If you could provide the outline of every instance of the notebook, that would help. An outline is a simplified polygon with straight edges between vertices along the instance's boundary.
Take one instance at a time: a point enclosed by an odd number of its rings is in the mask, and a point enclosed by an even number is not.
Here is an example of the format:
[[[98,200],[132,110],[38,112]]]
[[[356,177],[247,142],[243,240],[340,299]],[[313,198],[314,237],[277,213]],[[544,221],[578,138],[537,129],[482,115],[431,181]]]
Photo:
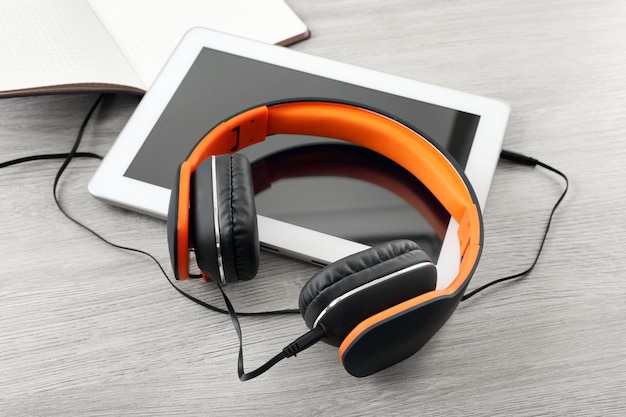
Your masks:
[[[0,53],[3,63],[0,67],[0,97],[37,94],[97,91],[102,92],[125,92],[143,94],[150,86],[184,34],[193,27],[205,27],[273,44],[286,45],[308,37],[308,28],[283,0],[187,0],[183,2],[171,0],[5,0],[0,5]]]

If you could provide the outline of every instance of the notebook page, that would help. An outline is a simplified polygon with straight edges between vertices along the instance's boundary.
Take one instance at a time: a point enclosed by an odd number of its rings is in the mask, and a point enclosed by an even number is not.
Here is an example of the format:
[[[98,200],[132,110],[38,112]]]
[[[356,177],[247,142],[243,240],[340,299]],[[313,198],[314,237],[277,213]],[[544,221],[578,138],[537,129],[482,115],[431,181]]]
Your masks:
[[[48,86],[87,83],[106,83],[135,86],[144,89],[143,85],[85,0],[3,0],[0,5],[0,92],[39,88]]]
[[[298,36],[305,37],[308,32],[306,26],[282,0],[187,0],[183,2],[174,0],[89,0],[90,4],[119,46],[144,83],[149,86],[154,81],[162,67],[186,32],[193,27],[205,27],[235,34],[269,43],[282,43],[286,41],[295,41]]]

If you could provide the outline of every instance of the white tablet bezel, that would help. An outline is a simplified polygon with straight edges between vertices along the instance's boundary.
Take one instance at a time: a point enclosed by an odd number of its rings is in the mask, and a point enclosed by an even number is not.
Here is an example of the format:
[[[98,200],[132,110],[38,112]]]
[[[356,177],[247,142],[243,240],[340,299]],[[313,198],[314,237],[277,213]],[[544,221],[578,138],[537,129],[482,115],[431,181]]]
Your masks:
[[[89,183],[89,191],[96,197],[120,206],[161,218],[166,218],[171,190],[123,176],[202,49],[209,48],[276,65],[446,107],[480,116],[473,145],[470,151],[465,171],[474,188],[480,204],[484,207],[497,163],[510,110],[508,105],[502,102],[334,61],[306,54],[286,48],[262,43],[202,28],[195,28],[187,33],[138,106]],[[367,246],[259,215],[259,235],[264,248],[313,263],[324,265],[363,249]],[[455,230],[456,225],[451,221],[438,262],[439,276],[438,288],[445,288],[456,275],[459,263],[458,246]]]

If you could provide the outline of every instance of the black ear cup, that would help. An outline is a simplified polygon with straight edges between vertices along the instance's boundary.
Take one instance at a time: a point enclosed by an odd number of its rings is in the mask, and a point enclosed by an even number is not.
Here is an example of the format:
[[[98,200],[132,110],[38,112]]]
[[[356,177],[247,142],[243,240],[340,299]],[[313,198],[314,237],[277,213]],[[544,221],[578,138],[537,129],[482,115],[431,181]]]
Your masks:
[[[191,179],[190,218],[190,238],[194,247],[198,266],[212,279],[225,283],[251,279],[256,275],[259,263],[259,243],[256,212],[250,164],[242,154],[214,156],[206,159],[194,172]]]
[[[436,268],[426,253],[422,251],[416,243],[406,240],[398,240],[377,246],[347,257],[324,268],[310,279],[302,289],[299,300],[299,309],[308,327],[323,326],[327,334],[324,341],[332,345],[339,346],[348,333],[360,322],[377,313],[409,299],[436,289]]]

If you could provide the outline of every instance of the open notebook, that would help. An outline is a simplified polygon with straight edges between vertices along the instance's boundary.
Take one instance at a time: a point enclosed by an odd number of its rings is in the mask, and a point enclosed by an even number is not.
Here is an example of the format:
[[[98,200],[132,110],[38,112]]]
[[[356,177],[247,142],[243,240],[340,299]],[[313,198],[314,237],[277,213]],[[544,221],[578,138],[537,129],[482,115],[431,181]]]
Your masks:
[[[148,89],[184,34],[193,27],[206,27],[269,43],[286,45],[308,37],[308,28],[282,0],[3,0],[0,7],[0,97],[36,94],[88,91],[143,93]]]

